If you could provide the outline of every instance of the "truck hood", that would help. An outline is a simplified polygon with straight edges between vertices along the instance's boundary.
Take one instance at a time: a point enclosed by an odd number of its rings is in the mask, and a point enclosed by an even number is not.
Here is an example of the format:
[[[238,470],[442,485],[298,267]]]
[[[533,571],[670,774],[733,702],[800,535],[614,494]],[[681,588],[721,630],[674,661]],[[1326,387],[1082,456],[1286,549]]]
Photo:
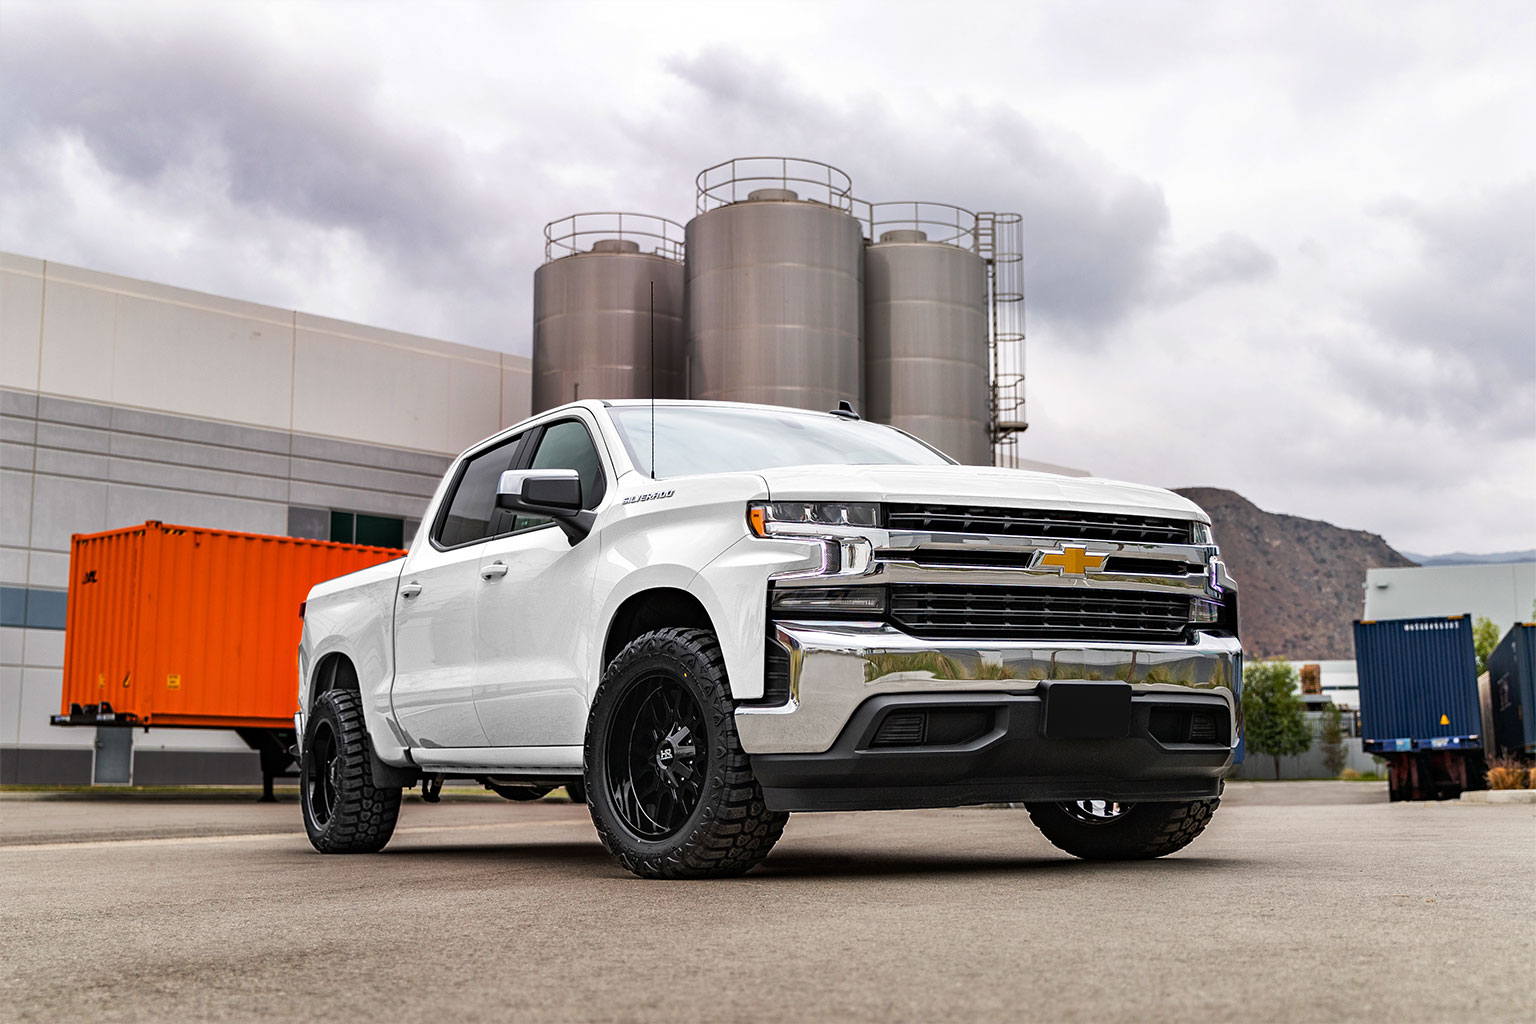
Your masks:
[[[817,465],[760,470],[772,500],[831,500],[983,505],[1150,514],[1209,522],[1209,517],[1193,502],[1162,488],[1097,478],[1068,477],[1018,469],[953,465],[933,466]]]

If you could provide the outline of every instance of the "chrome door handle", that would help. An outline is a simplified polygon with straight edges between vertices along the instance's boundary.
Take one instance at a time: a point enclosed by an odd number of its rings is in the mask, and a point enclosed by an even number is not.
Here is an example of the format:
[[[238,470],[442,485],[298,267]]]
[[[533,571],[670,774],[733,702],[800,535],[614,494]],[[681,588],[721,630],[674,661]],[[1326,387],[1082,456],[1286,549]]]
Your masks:
[[[487,581],[499,578],[505,576],[509,568],[504,562],[498,561],[486,566],[482,567],[480,574],[482,579]]]
[[[413,598],[419,594],[423,588],[419,583],[414,582],[402,585],[399,591],[401,599],[408,599]]]

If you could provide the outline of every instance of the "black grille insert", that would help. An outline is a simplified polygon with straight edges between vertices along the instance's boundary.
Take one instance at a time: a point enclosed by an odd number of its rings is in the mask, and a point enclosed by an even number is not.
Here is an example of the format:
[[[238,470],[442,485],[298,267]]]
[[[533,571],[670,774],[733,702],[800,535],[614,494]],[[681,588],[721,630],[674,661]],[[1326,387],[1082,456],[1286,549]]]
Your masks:
[[[898,708],[887,712],[869,743],[869,747],[963,746],[981,737],[993,728],[997,711],[993,708],[934,708],[923,710]]]
[[[790,656],[788,650],[774,638],[770,637],[766,640],[764,672],[764,693],[761,704],[772,706],[779,706],[787,703],[790,697]]]
[[[1166,543],[1189,544],[1192,539],[1191,523],[1185,520],[1112,513],[948,505],[895,505],[887,506],[887,526],[893,530],[989,535],[1021,536],[1075,540],[1097,540],[1130,543]]]
[[[894,712],[886,715],[873,740],[872,746],[917,746],[924,742],[926,731],[926,715],[920,711]]]
[[[1230,717],[1225,708],[1159,705],[1152,708],[1149,717],[1149,733],[1161,743],[1180,744],[1229,745]]]
[[[895,624],[910,634],[927,639],[956,639],[977,638],[1177,642],[1189,622],[1190,602],[1189,597],[1126,591],[1030,587],[897,584],[890,586],[891,617]]]

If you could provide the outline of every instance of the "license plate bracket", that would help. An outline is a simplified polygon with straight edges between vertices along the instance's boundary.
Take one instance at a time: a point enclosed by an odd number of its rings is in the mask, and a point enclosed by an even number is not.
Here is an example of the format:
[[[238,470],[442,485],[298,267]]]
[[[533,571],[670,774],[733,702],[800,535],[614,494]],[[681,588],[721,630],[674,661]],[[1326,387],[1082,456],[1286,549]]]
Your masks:
[[[1108,739],[1129,737],[1132,705],[1132,690],[1128,683],[1113,681],[1052,681],[1041,683],[1036,690],[1042,700],[1041,731],[1047,739]]]

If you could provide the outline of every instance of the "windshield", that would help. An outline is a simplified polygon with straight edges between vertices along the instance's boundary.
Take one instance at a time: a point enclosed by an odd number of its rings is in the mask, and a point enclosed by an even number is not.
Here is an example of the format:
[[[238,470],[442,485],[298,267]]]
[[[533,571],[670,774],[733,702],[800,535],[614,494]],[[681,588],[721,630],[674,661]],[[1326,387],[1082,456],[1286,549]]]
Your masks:
[[[785,466],[828,464],[855,465],[946,465],[948,460],[932,448],[888,426],[818,414],[756,408],[660,405],[654,409],[656,472],[652,472],[652,409],[648,406],[627,406],[608,409],[638,471],[657,479],[685,475],[753,471]]]

